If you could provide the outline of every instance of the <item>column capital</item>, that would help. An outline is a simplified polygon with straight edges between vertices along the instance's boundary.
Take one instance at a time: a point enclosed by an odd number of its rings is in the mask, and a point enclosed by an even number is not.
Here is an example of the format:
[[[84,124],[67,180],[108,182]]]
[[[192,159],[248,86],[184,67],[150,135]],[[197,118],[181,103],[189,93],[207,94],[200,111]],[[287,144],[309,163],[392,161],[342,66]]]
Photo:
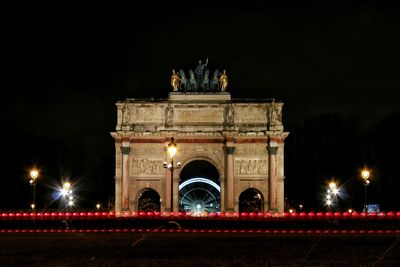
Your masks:
[[[226,153],[231,155],[234,154],[235,150],[235,147],[225,147]]]
[[[129,155],[131,150],[131,148],[130,147],[126,147],[122,146],[121,149],[122,154],[125,155]]]
[[[270,146],[268,147],[267,148],[268,154],[271,155],[277,155],[278,147],[274,146]]]

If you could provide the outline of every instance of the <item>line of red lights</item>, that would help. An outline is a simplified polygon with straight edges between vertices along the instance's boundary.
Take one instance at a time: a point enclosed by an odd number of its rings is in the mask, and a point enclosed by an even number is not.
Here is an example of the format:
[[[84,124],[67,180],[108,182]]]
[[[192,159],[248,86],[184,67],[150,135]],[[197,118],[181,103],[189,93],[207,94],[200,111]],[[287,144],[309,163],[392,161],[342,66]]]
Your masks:
[[[228,212],[210,213],[205,216],[198,217],[186,212],[101,212],[30,212],[18,212],[0,213],[0,220],[38,220],[36,219],[45,220],[70,219],[88,220],[95,219],[137,218],[164,218],[169,219],[173,218],[186,219],[232,219],[255,220],[303,220],[336,219],[400,219],[400,211],[396,212],[389,211],[376,213],[372,212],[368,213],[364,212],[359,213],[355,212],[342,212],[316,212],[318,213],[311,212],[307,213],[303,212],[299,213],[294,212],[274,213],[248,213]]]
[[[1,229],[0,233],[130,233],[200,233],[224,233],[229,234],[233,233],[252,234],[276,234],[285,235],[289,234],[310,235],[337,235],[341,234],[346,235],[396,235],[400,235],[400,229],[394,230],[390,229],[382,230],[366,230],[362,229],[352,230],[297,230],[299,229],[291,230],[276,230],[268,229],[264,230],[244,229],[237,230],[233,229],[157,229],[159,228],[153,229],[149,228],[143,229],[128,229],[126,228],[122,229],[116,228],[107,229],[101,228],[103,229]]]

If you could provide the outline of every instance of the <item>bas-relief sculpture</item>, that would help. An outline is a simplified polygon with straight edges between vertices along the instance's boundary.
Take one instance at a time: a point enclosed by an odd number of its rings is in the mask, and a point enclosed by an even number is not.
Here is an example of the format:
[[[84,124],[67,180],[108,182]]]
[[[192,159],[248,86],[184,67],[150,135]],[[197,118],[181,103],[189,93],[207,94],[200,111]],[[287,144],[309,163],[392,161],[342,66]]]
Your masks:
[[[131,164],[131,171],[132,175],[158,175],[163,174],[164,170],[162,166],[164,160],[160,159],[139,158],[133,158]]]
[[[235,164],[234,171],[235,169],[235,174],[240,175],[251,175],[255,176],[266,175],[267,173],[267,159],[235,159]]]

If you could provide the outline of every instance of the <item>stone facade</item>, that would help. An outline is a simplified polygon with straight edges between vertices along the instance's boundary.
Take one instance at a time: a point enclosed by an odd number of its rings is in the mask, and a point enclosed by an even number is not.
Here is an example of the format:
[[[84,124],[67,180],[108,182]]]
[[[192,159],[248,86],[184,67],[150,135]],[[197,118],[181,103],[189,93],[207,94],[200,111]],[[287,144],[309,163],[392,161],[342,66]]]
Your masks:
[[[159,100],[129,99],[117,103],[117,120],[116,131],[111,133],[115,140],[116,162],[115,178],[116,182],[115,208],[117,212],[124,210],[137,211],[139,195],[146,189],[153,189],[160,195],[161,211],[170,210],[171,179],[169,170],[163,168],[163,162],[169,160],[165,149],[172,136],[179,147],[174,161],[182,163],[182,167],[195,160],[206,160],[215,166],[219,173],[221,192],[221,211],[239,211],[239,195],[248,188],[255,189],[263,195],[264,211],[284,211],[284,141],[288,134],[284,129],[282,123],[282,103],[269,100],[248,100],[232,99],[229,93],[225,92],[204,94],[171,92],[168,99]],[[179,194],[178,190],[180,169],[174,171],[173,192],[173,210],[177,212]]]

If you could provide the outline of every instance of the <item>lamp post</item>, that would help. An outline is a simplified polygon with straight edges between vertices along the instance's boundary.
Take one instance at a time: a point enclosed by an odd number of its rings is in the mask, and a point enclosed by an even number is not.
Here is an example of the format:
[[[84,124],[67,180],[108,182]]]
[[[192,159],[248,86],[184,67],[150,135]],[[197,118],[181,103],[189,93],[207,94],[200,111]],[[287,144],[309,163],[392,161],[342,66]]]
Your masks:
[[[368,212],[367,201],[367,187],[370,183],[369,176],[370,178],[370,172],[367,170],[362,170],[361,172],[361,176],[364,181],[364,211],[367,212]]]
[[[39,174],[38,170],[34,169],[30,171],[30,176],[31,178],[29,182],[33,187],[33,203],[31,205],[32,210],[34,210],[36,208],[35,197],[36,191],[35,186],[36,188],[37,179],[39,175]]]
[[[326,200],[326,204],[329,208],[330,211],[332,211],[332,207],[335,203],[335,199],[336,201],[339,193],[339,190],[336,183],[334,182],[330,182],[329,184],[329,188],[327,191]]]
[[[170,142],[167,147],[168,154],[170,158],[170,162],[169,164],[166,162],[163,163],[163,167],[170,170],[171,184],[171,189],[170,208],[171,213],[173,210],[173,177],[174,171],[175,169],[179,169],[181,167],[181,163],[179,161],[175,167],[174,164],[174,157],[177,151],[177,146],[175,142],[174,143],[174,138],[172,137]]]
[[[61,194],[64,198],[65,204],[66,205],[65,207],[67,211],[68,207],[72,207],[74,203],[73,201],[73,197],[71,187],[71,183],[69,182],[64,182],[61,190]]]

